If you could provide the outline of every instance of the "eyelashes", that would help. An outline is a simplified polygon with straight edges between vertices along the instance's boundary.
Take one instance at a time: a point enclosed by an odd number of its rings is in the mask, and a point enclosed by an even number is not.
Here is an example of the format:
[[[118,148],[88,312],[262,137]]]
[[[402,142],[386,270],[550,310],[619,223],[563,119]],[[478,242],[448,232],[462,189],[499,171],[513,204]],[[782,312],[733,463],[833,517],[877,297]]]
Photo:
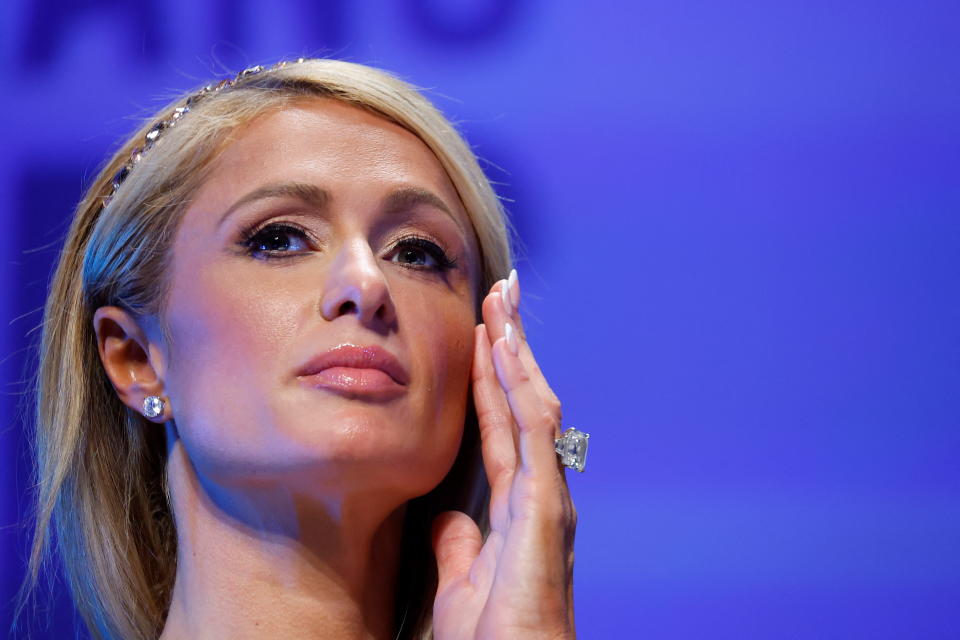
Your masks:
[[[448,255],[439,245],[424,237],[413,235],[409,235],[401,238],[394,243],[391,253],[398,263],[409,267],[424,268],[440,271],[447,271],[456,267],[456,260]]]
[[[253,258],[269,261],[289,259],[304,255],[314,250],[313,246],[320,244],[313,240],[306,230],[288,223],[276,222],[260,227],[253,227],[242,232],[239,243],[246,254]],[[414,234],[407,234],[393,241],[386,255],[389,261],[394,262],[406,268],[442,272],[456,268],[457,260],[451,256],[436,242],[428,238]]]
[[[261,256],[267,259],[278,257],[285,257],[277,254],[282,253],[290,253],[290,249],[279,249],[280,245],[290,246],[289,239],[285,244],[281,239],[295,237],[304,245],[304,250],[309,244],[309,239],[305,230],[285,223],[273,223],[262,227],[247,229],[243,231],[240,243],[245,249],[247,254],[253,257]]]

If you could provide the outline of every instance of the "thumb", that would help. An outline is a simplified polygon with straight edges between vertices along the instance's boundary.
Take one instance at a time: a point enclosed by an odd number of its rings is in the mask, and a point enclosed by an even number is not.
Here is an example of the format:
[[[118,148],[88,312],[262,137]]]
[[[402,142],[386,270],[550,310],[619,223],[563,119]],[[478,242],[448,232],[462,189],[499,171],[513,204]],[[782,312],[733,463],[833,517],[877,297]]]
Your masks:
[[[438,576],[438,592],[443,590],[451,583],[467,577],[470,568],[480,551],[482,543],[481,533],[477,525],[467,514],[457,511],[447,511],[438,515],[434,520],[432,534],[432,546],[437,560]]]

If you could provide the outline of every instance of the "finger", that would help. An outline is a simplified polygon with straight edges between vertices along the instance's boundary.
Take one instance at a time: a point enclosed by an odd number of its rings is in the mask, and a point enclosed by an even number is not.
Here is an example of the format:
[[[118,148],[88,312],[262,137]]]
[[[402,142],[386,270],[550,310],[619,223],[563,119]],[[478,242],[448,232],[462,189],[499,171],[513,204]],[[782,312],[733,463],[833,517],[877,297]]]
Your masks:
[[[498,339],[492,346],[492,357],[497,378],[506,393],[506,397],[515,421],[519,428],[520,458],[520,469],[545,478],[554,476],[561,478],[554,447],[554,437],[559,430],[560,416],[556,408],[544,401],[524,364],[518,355],[519,345],[514,343],[520,339],[515,336],[511,342],[506,336]]]
[[[437,562],[438,576],[438,592],[458,581],[469,579],[469,572],[472,564],[480,552],[482,544],[481,532],[474,521],[467,514],[457,511],[447,511],[438,515],[434,521],[432,531],[432,545]]]
[[[475,349],[472,374],[474,403],[481,437],[481,450],[484,464],[495,502],[504,484],[509,482],[509,478],[516,469],[518,458],[518,440],[512,414],[504,392],[496,376],[493,364],[488,336],[484,325],[478,325],[475,329]]]
[[[505,323],[510,322],[519,334],[519,357],[529,373],[535,387],[545,403],[550,404],[556,412],[560,413],[560,403],[556,395],[550,387],[535,358],[523,331],[520,316],[514,305],[514,300],[519,302],[519,285],[517,281],[512,287],[514,294],[508,293],[505,301],[503,291],[508,289],[508,280],[502,280],[496,283],[482,305],[485,323],[488,328],[488,333],[491,344],[505,335]]]
[[[539,404],[534,397],[528,406],[535,407],[534,411],[549,417],[548,423],[554,425],[550,437],[539,441],[547,446],[541,450],[540,459],[547,470],[547,482],[542,488],[552,487],[549,493],[555,492],[560,498],[558,516],[567,519],[572,511],[572,502],[566,484],[565,474],[554,449],[553,440],[560,435],[561,411],[559,402],[547,383],[533,356],[532,352],[524,339],[518,338],[517,344],[520,363],[539,399]],[[518,299],[516,295],[504,305],[503,287],[507,286],[507,281],[500,281],[494,285],[489,296],[484,300],[483,305],[488,331],[496,336],[495,340],[505,340],[506,325],[513,320],[508,311]],[[552,497],[544,496],[539,511],[554,503]],[[515,512],[513,507],[507,510],[508,517]],[[531,467],[528,461],[525,468],[530,471]],[[501,325],[500,319],[506,319]],[[511,413],[515,411],[511,405]]]

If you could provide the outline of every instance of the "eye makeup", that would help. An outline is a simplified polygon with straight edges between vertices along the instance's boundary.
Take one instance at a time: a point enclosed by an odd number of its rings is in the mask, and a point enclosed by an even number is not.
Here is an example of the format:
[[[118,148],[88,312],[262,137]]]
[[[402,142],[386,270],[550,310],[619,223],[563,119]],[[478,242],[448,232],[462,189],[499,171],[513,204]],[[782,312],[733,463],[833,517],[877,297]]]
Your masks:
[[[254,258],[269,260],[280,259],[303,255],[319,244],[312,239],[310,233],[298,225],[288,222],[277,221],[262,225],[255,225],[242,231],[238,244],[243,248],[245,254]],[[300,249],[290,249],[291,246],[300,246]]]
[[[293,223],[282,221],[274,221],[266,224],[256,225],[242,231],[238,242],[244,254],[252,258],[269,261],[295,258],[319,250],[320,243],[314,239],[309,231]],[[442,247],[440,243],[420,234],[406,233],[391,243],[386,255],[389,261],[410,269],[441,272],[445,272],[457,267],[457,259]]]
[[[427,269],[443,272],[456,268],[457,260],[449,255],[440,245],[429,239],[421,236],[411,234],[402,237],[394,243],[389,255],[397,258],[396,262],[408,268]]]

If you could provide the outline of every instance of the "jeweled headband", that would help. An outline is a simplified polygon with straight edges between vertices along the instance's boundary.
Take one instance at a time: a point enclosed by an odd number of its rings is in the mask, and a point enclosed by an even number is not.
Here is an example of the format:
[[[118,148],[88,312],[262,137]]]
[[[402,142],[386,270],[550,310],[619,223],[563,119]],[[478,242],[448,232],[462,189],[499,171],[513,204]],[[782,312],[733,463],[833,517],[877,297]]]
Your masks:
[[[132,170],[141,160],[144,153],[154,146],[164,131],[173,127],[193,108],[204,99],[228,87],[232,87],[240,81],[248,77],[262,73],[268,73],[285,67],[292,63],[283,60],[269,67],[258,65],[244,69],[232,79],[225,79],[216,84],[207,85],[188,97],[178,106],[174,108],[169,117],[154,124],[145,134],[143,144],[137,147],[131,152],[129,160],[113,177],[111,193],[105,197],[102,203],[102,208],[106,207],[111,201]],[[305,59],[300,57],[293,64],[303,63]]]

